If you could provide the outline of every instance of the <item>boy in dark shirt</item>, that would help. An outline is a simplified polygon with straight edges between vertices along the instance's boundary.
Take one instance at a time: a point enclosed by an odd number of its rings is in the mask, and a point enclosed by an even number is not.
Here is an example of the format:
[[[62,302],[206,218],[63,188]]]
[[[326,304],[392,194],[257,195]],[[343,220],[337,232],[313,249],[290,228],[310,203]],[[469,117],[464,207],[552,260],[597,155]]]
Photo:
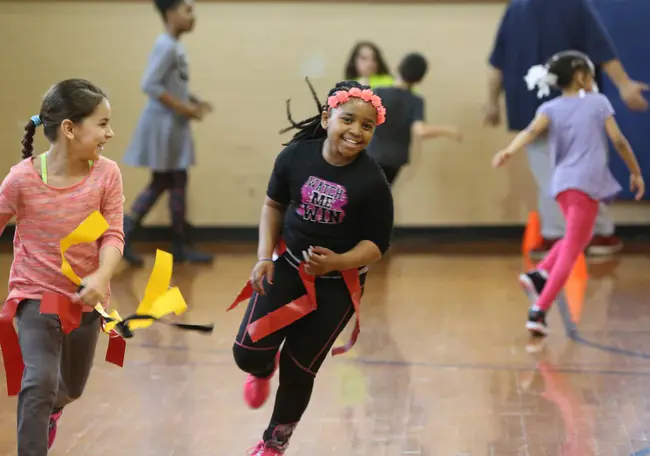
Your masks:
[[[399,66],[399,77],[392,87],[385,87],[377,88],[375,92],[381,98],[386,110],[390,113],[385,124],[378,128],[367,150],[368,154],[378,163],[384,172],[388,181],[391,186],[402,167],[408,163],[412,137],[423,139],[446,137],[460,141],[462,137],[457,128],[450,126],[438,126],[425,123],[424,104],[424,98],[412,92],[413,87],[422,81],[427,71],[427,61],[421,54],[411,53],[404,57]]]
[[[394,221],[392,194],[382,171],[364,151],[378,125],[384,121],[386,114],[380,99],[369,88],[353,81],[344,81],[330,91],[327,105],[319,105],[320,114],[297,124],[289,119],[298,132],[276,159],[262,211],[259,232],[258,259],[246,289],[251,297],[233,348],[236,365],[249,374],[243,396],[251,408],[260,408],[266,401],[270,392],[270,380],[279,365],[280,382],[271,421],[261,440],[250,454],[254,456],[284,455],[293,431],[309,403],[315,377],[337,337],[352,317],[358,318],[358,305],[368,266],[379,260],[389,247]],[[286,310],[300,315],[289,321],[278,322],[273,316]],[[274,261],[271,257],[282,236],[287,250]],[[264,327],[264,336],[255,337],[255,328]],[[334,349],[334,353],[345,352],[348,348]],[[246,297],[241,293],[235,304]],[[301,304],[307,298],[307,311]],[[354,338],[358,334],[358,320]]]

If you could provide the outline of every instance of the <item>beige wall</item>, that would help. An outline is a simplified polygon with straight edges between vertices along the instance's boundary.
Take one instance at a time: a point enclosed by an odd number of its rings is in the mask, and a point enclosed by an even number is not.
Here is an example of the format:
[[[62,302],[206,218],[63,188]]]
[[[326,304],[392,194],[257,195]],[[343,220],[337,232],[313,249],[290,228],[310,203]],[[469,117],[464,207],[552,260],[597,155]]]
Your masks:
[[[493,171],[489,166],[490,156],[510,139],[503,129],[489,130],[481,125],[480,109],[484,94],[485,61],[503,5],[395,5],[259,4],[198,3],[198,29],[184,41],[189,50],[192,90],[213,102],[217,112],[195,127],[199,166],[191,172],[190,217],[197,225],[255,225],[273,159],[282,146],[278,130],[286,125],[284,101],[291,96],[297,119],[313,115],[314,107],[302,74],[303,63],[319,56],[325,59],[324,73],[312,80],[323,97],[333,82],[341,77],[344,61],[354,41],[363,38],[378,42],[394,67],[402,54],[415,49],[425,53],[430,60],[432,71],[419,91],[427,98],[427,115],[430,120],[461,125],[467,137],[462,146],[443,140],[425,143],[414,154],[413,164],[401,177],[395,190],[399,225],[484,225],[520,223],[534,203],[535,193],[523,154],[506,170]],[[19,159],[22,127],[29,116],[37,112],[42,94],[57,80],[69,77],[86,77],[106,88],[111,98],[116,136],[105,154],[119,161],[128,142],[145,99],[138,86],[149,51],[162,26],[151,2],[115,3],[16,2],[0,5],[0,62],[0,169],[3,174]],[[147,171],[123,167],[127,205],[148,179]],[[650,214],[644,207],[615,207],[615,218],[620,222],[648,222]],[[149,225],[167,222],[166,200],[161,202],[147,220]],[[38,148],[47,147],[39,134]]]

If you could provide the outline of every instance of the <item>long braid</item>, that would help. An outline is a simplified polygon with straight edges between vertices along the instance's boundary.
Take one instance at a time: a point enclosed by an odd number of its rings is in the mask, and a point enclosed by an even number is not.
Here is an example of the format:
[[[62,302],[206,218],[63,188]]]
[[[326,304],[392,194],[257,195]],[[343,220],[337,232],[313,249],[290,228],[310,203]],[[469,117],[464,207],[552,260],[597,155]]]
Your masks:
[[[280,131],[280,135],[294,129],[298,131],[289,142],[284,144],[286,146],[302,141],[327,138],[327,131],[321,126],[321,118],[322,114],[328,107],[321,103],[311,82],[306,77],[306,81],[310,89],[312,96],[316,103],[318,114],[314,116],[299,122],[295,122],[292,117],[290,109],[290,98],[286,103],[287,117],[291,126]],[[343,81],[336,84],[336,86],[329,91],[328,98],[338,91],[343,90],[347,91],[353,88],[358,88],[362,90],[371,88],[354,81]]]

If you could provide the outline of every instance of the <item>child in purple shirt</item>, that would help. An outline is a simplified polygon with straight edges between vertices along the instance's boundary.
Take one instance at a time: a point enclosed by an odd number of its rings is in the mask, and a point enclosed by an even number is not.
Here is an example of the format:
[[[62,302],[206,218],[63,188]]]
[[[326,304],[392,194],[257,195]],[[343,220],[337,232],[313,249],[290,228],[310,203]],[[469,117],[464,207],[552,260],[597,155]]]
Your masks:
[[[500,167],[515,153],[544,133],[548,133],[553,173],[550,187],[552,196],[557,200],[566,220],[566,232],[564,238],[556,243],[544,260],[540,262],[535,270],[520,275],[519,282],[533,302],[528,314],[527,328],[533,335],[544,336],[548,334],[546,314],[568,278],[569,274],[580,254],[587,246],[591,238],[600,201],[609,201],[622,189],[609,170],[608,165],[606,133],[612,141],[631,173],[630,182],[631,189],[637,191],[636,200],[643,196],[645,187],[639,166],[628,142],[621,132],[613,116],[614,112],[609,100],[602,94],[594,93],[594,65],[585,54],[575,51],[564,51],[553,56],[546,65],[531,68],[526,78],[530,89],[539,88],[538,96],[547,95],[551,87],[559,88],[563,95],[541,105],[536,116],[527,129],[518,134],[507,148],[499,152],[493,159],[493,167]]]

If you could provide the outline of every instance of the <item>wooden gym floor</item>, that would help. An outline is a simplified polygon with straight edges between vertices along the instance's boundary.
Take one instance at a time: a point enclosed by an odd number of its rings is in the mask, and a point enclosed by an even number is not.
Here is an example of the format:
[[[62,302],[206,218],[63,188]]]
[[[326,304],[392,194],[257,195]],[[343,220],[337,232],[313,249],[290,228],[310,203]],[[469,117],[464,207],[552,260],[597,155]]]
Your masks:
[[[533,343],[523,327],[528,303],[515,282],[523,261],[513,247],[477,254],[475,249],[398,249],[372,270],[362,308],[362,336],[352,353],[327,360],[317,380],[312,402],[295,434],[288,455],[305,456],[402,456],[625,456],[650,454],[650,314],[648,310],[650,257],[643,253],[624,254],[611,261],[589,264],[588,282],[575,275],[569,293],[557,303],[550,315],[551,335],[544,344]],[[208,267],[177,266],[173,274],[191,309],[184,320],[197,323],[216,322],[216,331],[211,337],[185,333],[157,325],[139,332],[128,344],[126,365],[122,370],[103,361],[107,338],[102,335],[93,374],[84,396],[65,411],[51,456],[209,456],[241,456],[258,441],[270,415],[272,400],[260,411],[249,411],[241,399],[244,376],[233,363],[230,350],[244,307],[224,313],[246,280],[254,259],[254,245],[218,249],[216,264]],[[114,306],[126,314],[135,309],[144,290],[153,259],[150,254],[146,268],[138,270],[125,269],[113,280]],[[15,398],[0,397],[0,455],[15,454]],[[5,281],[11,257],[3,253],[0,259],[1,280]]]

